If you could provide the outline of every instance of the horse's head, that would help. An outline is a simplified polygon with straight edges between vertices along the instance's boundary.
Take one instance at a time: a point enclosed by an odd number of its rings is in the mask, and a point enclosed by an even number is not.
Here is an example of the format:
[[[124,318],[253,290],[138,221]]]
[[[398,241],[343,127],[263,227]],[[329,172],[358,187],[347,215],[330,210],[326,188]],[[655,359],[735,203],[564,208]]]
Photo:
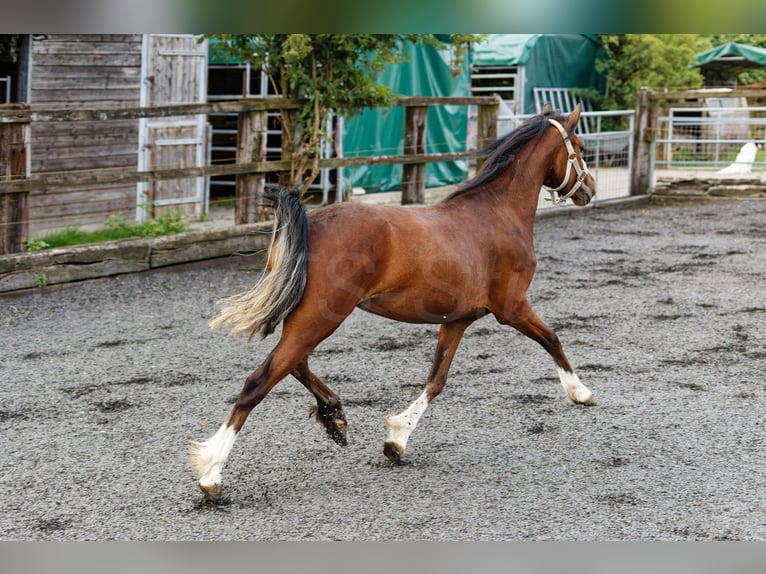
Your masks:
[[[551,130],[560,144],[557,148],[552,161],[552,167],[544,183],[551,195],[551,201],[557,205],[567,199],[571,198],[575,205],[583,206],[589,203],[596,194],[596,187],[595,180],[588,170],[582,155],[583,143],[580,137],[574,132],[579,121],[581,108],[578,103],[573,112],[569,114],[563,122],[551,118],[547,119],[551,126]],[[551,113],[550,105],[546,104],[541,112],[544,116]]]

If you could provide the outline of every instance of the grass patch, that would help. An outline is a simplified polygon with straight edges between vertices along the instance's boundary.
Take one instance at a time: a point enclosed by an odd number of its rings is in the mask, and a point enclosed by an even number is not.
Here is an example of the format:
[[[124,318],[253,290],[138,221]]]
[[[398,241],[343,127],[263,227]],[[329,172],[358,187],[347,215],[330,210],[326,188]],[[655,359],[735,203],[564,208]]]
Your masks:
[[[127,223],[121,215],[111,215],[104,223],[105,229],[88,232],[73,228],[46,235],[40,238],[30,238],[26,243],[27,251],[39,251],[44,249],[94,243],[136,237],[155,237],[187,232],[191,227],[187,217],[178,212],[168,211],[151,220],[141,223]]]

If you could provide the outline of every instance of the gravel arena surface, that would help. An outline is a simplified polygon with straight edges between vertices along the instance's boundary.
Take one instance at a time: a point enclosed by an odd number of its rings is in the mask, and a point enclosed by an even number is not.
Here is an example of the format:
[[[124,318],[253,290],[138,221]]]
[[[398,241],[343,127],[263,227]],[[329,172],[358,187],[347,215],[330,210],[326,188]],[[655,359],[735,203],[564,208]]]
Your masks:
[[[308,414],[314,398],[293,378],[284,379],[251,414],[224,470],[222,504],[205,503],[186,460],[188,441],[208,438],[221,424],[245,379],[276,342],[275,336],[250,344],[206,325],[217,313],[216,299],[251,287],[263,258],[241,257],[0,296],[0,445],[5,462],[0,470],[0,539],[14,540],[765,540],[766,530],[766,201],[733,200],[688,206],[600,207],[539,219],[535,229],[538,270],[528,295],[536,311],[558,334],[578,375],[595,394],[597,406],[581,407],[567,401],[551,358],[535,343],[486,316],[468,330],[455,358],[446,388],[427,411],[410,440],[403,466],[393,466],[382,454],[385,414],[402,411],[421,393],[436,341],[437,326],[395,323],[358,310],[313,353],[312,367],[342,398],[349,425],[347,448],[337,446]]]

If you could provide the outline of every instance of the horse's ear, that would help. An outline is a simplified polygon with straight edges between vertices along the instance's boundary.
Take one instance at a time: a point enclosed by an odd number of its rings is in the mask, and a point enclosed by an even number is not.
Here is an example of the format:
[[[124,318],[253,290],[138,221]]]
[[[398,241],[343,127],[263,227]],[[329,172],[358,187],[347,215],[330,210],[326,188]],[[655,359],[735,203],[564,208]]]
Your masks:
[[[540,112],[541,115],[551,114],[553,110],[550,102],[546,102],[541,109]]]
[[[571,133],[577,125],[579,121],[581,111],[581,107],[580,103],[578,103],[568,117],[566,127],[567,131]]]

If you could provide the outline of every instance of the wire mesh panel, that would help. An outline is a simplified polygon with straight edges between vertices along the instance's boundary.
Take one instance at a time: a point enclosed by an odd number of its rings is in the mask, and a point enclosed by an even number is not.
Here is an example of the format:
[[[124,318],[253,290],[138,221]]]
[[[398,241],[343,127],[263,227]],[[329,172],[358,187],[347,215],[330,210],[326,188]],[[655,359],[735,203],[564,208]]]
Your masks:
[[[670,108],[667,115],[658,118],[659,137],[654,143],[655,148],[654,159],[655,169],[716,170],[730,169],[734,172],[742,173],[766,170],[766,160],[763,149],[766,143],[766,107],[746,107],[746,103],[737,106],[743,98],[710,98],[707,106]]]

